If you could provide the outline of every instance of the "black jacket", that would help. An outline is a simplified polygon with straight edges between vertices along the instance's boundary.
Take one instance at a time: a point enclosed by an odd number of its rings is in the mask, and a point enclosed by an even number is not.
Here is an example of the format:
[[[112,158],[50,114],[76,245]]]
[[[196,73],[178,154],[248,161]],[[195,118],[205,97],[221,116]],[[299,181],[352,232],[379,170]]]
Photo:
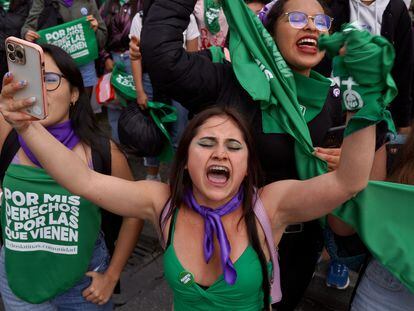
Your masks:
[[[5,39],[9,36],[13,36],[20,37],[20,31],[22,27],[29,12],[31,5],[31,1],[20,1],[21,3],[15,9],[11,9],[6,13],[2,6],[0,4],[0,51],[5,51],[5,47],[4,43]]]
[[[396,54],[394,66],[392,74],[397,86],[399,94],[391,104],[389,108],[392,114],[395,123],[397,127],[404,127],[409,126],[414,109],[412,97],[414,58],[414,50],[413,35],[410,17],[407,8],[402,0],[390,0],[390,1],[383,14],[381,31],[381,35],[387,38],[394,46]],[[349,0],[332,0],[330,4],[330,8],[332,12],[333,22],[333,31],[339,31],[342,24],[350,21],[350,13]]]
[[[220,104],[234,107],[247,117],[252,128],[259,157],[262,167],[266,175],[266,183],[283,179],[298,178],[296,169],[293,138],[285,134],[265,134],[262,130],[262,120],[260,107],[240,85],[234,73],[230,63],[220,64],[212,63],[209,52],[188,53],[183,49],[182,34],[189,22],[189,16],[193,9],[195,0],[182,0],[168,1],[156,0],[146,18],[141,36],[141,48],[144,65],[150,75],[153,85],[172,98],[178,101],[193,113],[211,105]],[[327,96],[325,106],[319,115],[308,124],[313,142],[316,147],[321,145],[330,127],[339,125],[342,121],[340,107],[340,97],[335,97],[331,91]]]

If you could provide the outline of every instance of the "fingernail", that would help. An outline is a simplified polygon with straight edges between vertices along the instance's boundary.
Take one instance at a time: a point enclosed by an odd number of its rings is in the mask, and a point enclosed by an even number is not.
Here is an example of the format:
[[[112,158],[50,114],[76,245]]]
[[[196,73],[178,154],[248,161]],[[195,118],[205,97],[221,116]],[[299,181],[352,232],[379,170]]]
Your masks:
[[[20,82],[19,80],[19,85],[22,86],[23,86],[27,85],[27,81],[25,80],[21,80]]]
[[[12,74],[9,72],[8,71],[5,75],[5,78],[10,78]]]
[[[28,104],[32,104],[36,102],[36,97],[31,97],[26,100],[26,101]]]

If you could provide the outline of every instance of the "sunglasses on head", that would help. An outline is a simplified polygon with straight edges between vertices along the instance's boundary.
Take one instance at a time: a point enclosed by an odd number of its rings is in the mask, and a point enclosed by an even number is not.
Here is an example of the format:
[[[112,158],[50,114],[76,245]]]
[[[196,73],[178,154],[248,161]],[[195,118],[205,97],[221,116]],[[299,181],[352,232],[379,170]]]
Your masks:
[[[303,29],[306,25],[308,25],[310,19],[312,20],[317,30],[325,32],[329,30],[332,24],[333,18],[325,14],[317,14],[313,16],[307,15],[306,13],[295,11],[286,13],[285,14],[288,18],[288,20],[290,24],[293,28],[299,29]]]

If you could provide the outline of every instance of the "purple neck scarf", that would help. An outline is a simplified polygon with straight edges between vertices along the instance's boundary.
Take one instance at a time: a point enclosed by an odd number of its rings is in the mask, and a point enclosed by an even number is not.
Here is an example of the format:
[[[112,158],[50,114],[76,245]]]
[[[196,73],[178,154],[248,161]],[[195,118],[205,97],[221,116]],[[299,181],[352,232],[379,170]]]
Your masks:
[[[71,7],[73,4],[74,0],[61,0],[63,4],[67,7]]]
[[[220,257],[225,281],[232,286],[237,278],[237,274],[233,264],[230,258],[231,247],[229,242],[221,220],[221,217],[232,212],[239,207],[243,199],[243,189],[241,186],[238,192],[230,201],[216,209],[211,208],[199,205],[194,197],[192,190],[187,190],[187,191],[184,197],[184,202],[204,218],[204,225],[205,229],[203,250],[204,248],[204,257],[207,264],[212,257],[214,250],[214,233],[216,234],[220,247]]]
[[[60,142],[65,145],[68,149],[72,150],[80,141],[79,137],[75,134],[70,120],[69,120],[62,123],[45,128],[49,131],[50,135],[51,134]],[[43,167],[41,165],[34,155],[30,150],[25,142],[19,134],[18,138],[20,145],[27,156],[33,163],[39,167]]]

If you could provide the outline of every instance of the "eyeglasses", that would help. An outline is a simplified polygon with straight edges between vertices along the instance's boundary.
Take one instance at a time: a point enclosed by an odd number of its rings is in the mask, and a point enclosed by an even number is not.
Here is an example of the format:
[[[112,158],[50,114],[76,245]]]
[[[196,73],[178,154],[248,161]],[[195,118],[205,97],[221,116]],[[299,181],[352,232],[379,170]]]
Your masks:
[[[60,87],[62,77],[63,78],[65,78],[65,76],[61,74],[52,72],[45,72],[44,77],[46,88],[47,91],[53,91]]]
[[[333,18],[325,14],[317,14],[313,16],[310,16],[305,13],[296,11],[292,11],[294,12],[289,12],[284,14],[288,17],[288,20],[290,24],[293,28],[299,29],[303,29],[306,25],[308,25],[310,19],[312,20],[317,30],[324,32],[329,31],[330,28],[332,24]]]

